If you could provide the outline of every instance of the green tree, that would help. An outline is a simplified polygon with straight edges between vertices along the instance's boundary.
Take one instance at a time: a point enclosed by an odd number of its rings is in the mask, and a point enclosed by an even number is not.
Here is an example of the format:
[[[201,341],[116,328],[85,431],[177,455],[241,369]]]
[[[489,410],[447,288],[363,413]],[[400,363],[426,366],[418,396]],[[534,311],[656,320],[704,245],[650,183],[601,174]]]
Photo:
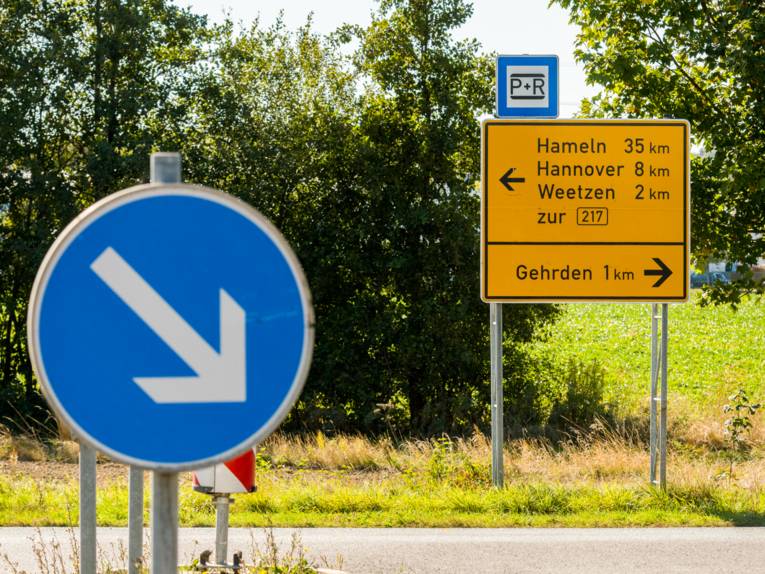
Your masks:
[[[187,94],[172,104],[177,111],[157,131],[175,135],[166,138],[166,147],[183,151],[186,179],[230,192],[253,205],[277,225],[295,249],[309,279],[317,321],[314,357],[309,381],[287,427],[350,431],[367,429],[364,416],[389,398],[385,375],[375,357],[376,332],[367,328],[373,317],[380,317],[381,298],[369,289],[369,275],[376,255],[368,249],[372,230],[368,227],[369,193],[362,183],[357,134],[358,101],[356,77],[343,53],[340,37],[323,38],[312,32],[310,23],[291,33],[280,20],[266,28],[256,21],[250,28],[237,32],[230,22],[217,29],[208,68],[196,78]]]
[[[67,76],[76,47],[71,35],[78,12],[71,6],[54,5],[46,9],[41,3],[28,1],[9,1],[0,5],[0,94],[0,239],[0,311],[2,318],[0,349],[0,415],[17,417],[18,413],[38,415],[37,410],[41,403],[26,352],[26,302],[36,270],[33,262],[39,262],[56,229],[75,214],[66,179],[55,168],[55,160],[66,152],[67,122],[63,119],[69,104],[62,84]]]
[[[579,26],[577,57],[584,65],[589,82],[603,86],[601,94],[582,103],[582,115],[605,117],[672,117],[689,119],[694,143],[705,152],[692,160],[692,245],[695,259],[701,263],[715,257],[740,262],[747,268],[765,254],[765,59],[765,4],[757,0],[552,0],[570,11],[571,22]],[[745,292],[763,292],[763,282],[754,282],[750,272],[745,272],[742,279],[731,285],[718,285],[707,292],[711,301],[736,303]]]
[[[493,66],[473,42],[455,42],[451,35],[472,10],[463,0],[384,0],[369,29],[346,27],[325,38],[312,33],[310,23],[291,33],[281,23],[238,30],[231,22],[215,27],[164,0],[8,0],[0,6],[0,148],[0,400],[0,415],[28,414],[42,403],[27,359],[25,321],[28,294],[40,260],[58,233],[79,211],[107,194],[147,180],[150,151],[179,150],[184,157],[184,179],[230,192],[255,206],[279,227],[296,250],[309,278],[318,323],[312,374],[287,427],[376,432],[395,419],[403,430],[427,433],[470,430],[488,416],[488,308],[478,300],[479,218],[479,115],[492,107]],[[506,344],[531,339],[537,327],[556,315],[553,307],[523,305],[506,311]]]
[[[48,411],[36,412],[42,403],[37,384],[33,377],[26,347],[26,316],[29,293],[40,261],[55,237],[78,212],[98,198],[148,178],[147,156],[152,144],[147,122],[180,81],[178,66],[193,57],[194,46],[200,44],[205,21],[162,0],[6,0],[0,6],[0,241],[0,415],[18,421],[28,415],[43,420]]]
[[[240,33],[229,23],[217,30],[209,65],[192,83],[189,92],[170,105],[176,109],[157,132],[172,134],[165,147],[182,150],[188,179],[230,192],[255,206],[276,223],[296,250],[311,284],[317,320],[314,360],[307,386],[287,428],[322,428],[326,430],[381,430],[392,408],[401,425],[402,406],[406,411],[402,428],[422,432],[460,431],[484,422],[488,411],[488,311],[478,297],[479,153],[478,114],[491,108],[492,65],[479,54],[476,42],[455,42],[450,34],[471,12],[463,2],[385,2],[369,29],[346,27],[325,39],[313,33],[309,24],[292,33],[279,21],[265,29],[258,23]],[[510,337],[528,340],[537,324],[554,315],[550,307],[517,306],[506,323]],[[350,67],[348,42],[355,37],[360,42]]]
[[[360,138],[365,180],[370,196],[370,210],[366,222],[372,232],[369,251],[377,268],[369,277],[370,289],[382,296],[385,303],[381,319],[387,328],[380,330],[376,354],[393,388],[407,400],[412,430],[427,433],[465,430],[485,421],[488,410],[488,308],[479,300],[479,197],[477,192],[480,150],[479,115],[492,109],[493,66],[491,60],[481,55],[476,41],[455,41],[451,34],[471,16],[472,6],[461,0],[384,0],[367,30],[356,30],[361,44],[356,60],[367,87],[361,101]],[[536,326],[553,316],[553,307],[524,305],[508,308],[506,322],[510,339],[521,340],[531,337]]]

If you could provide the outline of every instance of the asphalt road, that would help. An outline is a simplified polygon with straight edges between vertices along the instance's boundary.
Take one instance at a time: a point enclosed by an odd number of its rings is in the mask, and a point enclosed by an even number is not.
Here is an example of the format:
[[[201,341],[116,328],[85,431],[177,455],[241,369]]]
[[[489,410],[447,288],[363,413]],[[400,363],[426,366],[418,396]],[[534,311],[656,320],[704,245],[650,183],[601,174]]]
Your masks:
[[[274,536],[282,551],[289,551],[292,534],[298,532],[310,557],[328,557],[331,566],[337,567],[335,556],[343,556],[342,569],[352,574],[420,574],[443,573],[455,574],[510,573],[622,574],[654,572],[661,573],[765,573],[765,528],[561,529],[321,529],[273,529]],[[61,546],[60,552],[65,558],[70,552],[70,533],[61,528],[0,528],[0,557],[4,554],[29,573],[45,571],[35,565],[34,541],[44,540],[46,552],[51,553],[55,541]],[[179,540],[181,563],[187,563],[203,549],[214,549],[214,530],[209,528],[181,529]],[[101,555],[116,565],[124,552],[126,528],[100,528],[98,538]],[[263,547],[267,536],[263,530],[231,529],[229,549],[244,551],[245,559],[252,554],[253,541]],[[2,559],[0,572],[14,572]]]

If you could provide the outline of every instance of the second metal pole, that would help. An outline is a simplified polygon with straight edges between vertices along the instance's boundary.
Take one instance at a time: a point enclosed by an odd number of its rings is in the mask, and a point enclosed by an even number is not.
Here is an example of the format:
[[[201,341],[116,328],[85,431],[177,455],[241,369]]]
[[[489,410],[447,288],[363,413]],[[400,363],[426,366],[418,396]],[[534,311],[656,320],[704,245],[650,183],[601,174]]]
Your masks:
[[[227,564],[228,533],[229,527],[229,510],[231,501],[229,495],[218,495],[214,498],[216,510],[216,527],[215,558],[216,564],[221,565]]]
[[[659,306],[656,304],[651,304],[651,363],[650,386],[650,426],[650,483],[653,485],[657,484],[657,455],[658,449],[657,430],[657,404],[658,400],[657,391],[657,385],[659,366],[658,326],[659,314]]]
[[[152,505],[151,528],[152,550],[152,565],[151,574],[177,574],[178,566],[178,474],[155,471],[152,476]]]
[[[661,361],[661,401],[660,424],[660,448],[661,452],[660,465],[660,488],[666,490],[667,460],[667,399],[668,391],[667,378],[668,332],[668,304],[664,303],[662,307]]]
[[[503,328],[502,323],[502,303],[490,303],[490,336],[491,402],[492,457],[492,482],[495,487],[502,487],[504,479],[503,464],[504,430],[503,417],[503,360],[502,337]]]
[[[152,574],[177,574],[178,558],[178,473],[154,472],[152,482],[152,514],[151,519],[152,537]],[[160,152],[151,154],[150,163],[150,182],[155,183],[181,183],[181,157],[179,153],[171,152]]]
[[[79,490],[80,499],[79,504],[80,552],[80,574],[96,574],[96,562],[97,556],[96,547],[96,450],[91,446],[80,441],[79,460],[80,479]]]
[[[128,518],[128,563],[127,574],[139,574],[139,564],[142,564],[143,547],[143,511],[144,489],[144,470],[134,466],[129,466],[129,495]]]

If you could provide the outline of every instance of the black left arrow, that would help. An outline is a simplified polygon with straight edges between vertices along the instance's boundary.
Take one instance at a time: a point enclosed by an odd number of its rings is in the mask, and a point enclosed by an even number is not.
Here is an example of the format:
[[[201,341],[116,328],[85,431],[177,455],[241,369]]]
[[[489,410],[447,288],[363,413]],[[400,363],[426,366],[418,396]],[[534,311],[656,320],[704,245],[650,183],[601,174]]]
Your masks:
[[[516,168],[511,168],[500,178],[500,182],[505,186],[508,191],[514,191],[514,188],[509,184],[514,183],[521,183],[525,182],[525,178],[521,177],[511,177]]]
[[[672,272],[669,268],[661,259],[657,258],[652,258],[655,263],[661,268],[659,269],[650,269],[644,270],[644,276],[659,276],[659,279],[654,283],[652,287],[658,287],[662,285],[672,274]]]

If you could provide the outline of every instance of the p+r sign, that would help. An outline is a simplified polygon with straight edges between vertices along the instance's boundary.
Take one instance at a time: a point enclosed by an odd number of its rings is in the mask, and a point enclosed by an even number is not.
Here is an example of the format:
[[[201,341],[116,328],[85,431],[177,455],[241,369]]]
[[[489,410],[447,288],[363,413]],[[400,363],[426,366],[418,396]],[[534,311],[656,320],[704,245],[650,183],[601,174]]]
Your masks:
[[[559,115],[558,57],[553,55],[502,55],[497,57],[497,117],[502,118],[524,117],[555,118]]]

